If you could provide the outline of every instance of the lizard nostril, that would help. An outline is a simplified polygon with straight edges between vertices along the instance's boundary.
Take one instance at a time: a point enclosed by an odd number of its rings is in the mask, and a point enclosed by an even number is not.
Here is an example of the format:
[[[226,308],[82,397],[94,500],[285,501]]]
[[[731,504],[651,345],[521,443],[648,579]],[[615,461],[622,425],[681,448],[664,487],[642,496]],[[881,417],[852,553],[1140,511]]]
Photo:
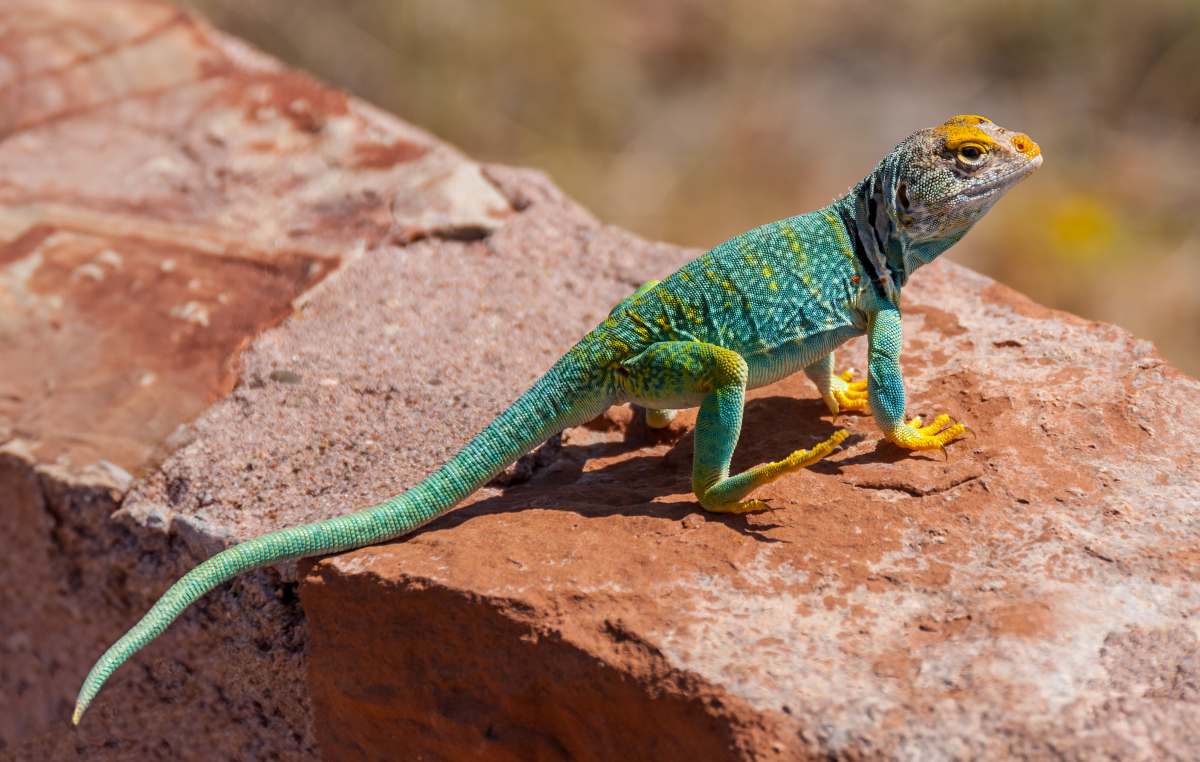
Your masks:
[[[1033,141],[1023,134],[1016,134],[1010,141],[1015,150],[1031,159],[1040,154],[1040,147]]]

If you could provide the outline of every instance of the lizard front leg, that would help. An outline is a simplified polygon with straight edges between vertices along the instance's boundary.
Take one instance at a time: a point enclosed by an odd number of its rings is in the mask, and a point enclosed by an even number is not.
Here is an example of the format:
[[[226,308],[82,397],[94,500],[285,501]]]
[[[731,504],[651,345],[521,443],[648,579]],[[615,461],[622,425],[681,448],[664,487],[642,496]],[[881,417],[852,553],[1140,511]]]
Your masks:
[[[748,372],[746,361],[735,352],[701,342],[663,342],[654,345],[636,357],[621,364],[618,369],[618,383],[635,398],[646,400],[668,400],[704,395],[697,418],[692,486],[701,506],[710,512],[741,513],[768,508],[763,500],[742,500],[757,487],[770,483],[782,475],[816,463],[847,437],[846,430],[838,430],[829,439],[809,450],[797,450],[782,460],[755,467],[733,477],[729,476],[730,462],[740,434]]]
[[[834,353],[831,352],[804,368],[805,374],[813,381],[832,415],[835,422],[841,411],[870,411],[867,396],[867,383],[865,379],[852,383],[853,370],[848,370],[839,376],[834,375]]]
[[[871,318],[868,330],[869,341],[868,400],[876,422],[889,440],[904,448],[914,450],[944,449],[944,445],[968,429],[965,425],[955,423],[949,415],[940,415],[929,425],[923,426],[920,417],[905,423],[903,419],[906,401],[903,381],[898,361],[902,343],[901,315],[898,309],[891,307],[880,311]]]

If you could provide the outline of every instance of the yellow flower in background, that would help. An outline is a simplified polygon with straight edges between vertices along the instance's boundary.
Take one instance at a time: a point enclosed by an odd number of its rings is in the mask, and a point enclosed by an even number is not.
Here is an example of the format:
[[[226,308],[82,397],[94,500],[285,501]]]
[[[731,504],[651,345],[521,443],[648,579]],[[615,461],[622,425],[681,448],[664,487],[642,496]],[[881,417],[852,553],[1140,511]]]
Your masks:
[[[1051,212],[1049,221],[1051,237],[1058,255],[1063,258],[1075,261],[1085,261],[1099,258],[1111,250],[1116,226],[1112,207],[1099,198],[1083,196],[1077,196],[1058,202]]]

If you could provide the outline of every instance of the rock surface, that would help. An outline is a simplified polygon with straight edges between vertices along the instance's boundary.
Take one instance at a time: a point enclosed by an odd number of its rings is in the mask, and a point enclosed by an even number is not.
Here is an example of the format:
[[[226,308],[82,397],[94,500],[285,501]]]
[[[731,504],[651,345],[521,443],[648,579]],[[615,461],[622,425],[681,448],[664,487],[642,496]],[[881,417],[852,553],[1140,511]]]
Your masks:
[[[144,0],[15,0],[0,7],[0,446],[0,748],[15,747],[41,730],[63,726],[87,665],[192,562],[159,514],[123,526],[110,520],[135,474],[146,473],[191,436],[185,425],[233,387],[239,353],[257,334],[287,317],[344,265],[384,242],[406,242],[430,235],[475,238],[499,227],[514,210],[477,164],[421,131],[275,62],[166,3]],[[101,714],[67,745],[129,759],[144,756],[315,754],[303,677],[304,619],[292,590],[262,574],[215,597],[190,619],[191,636],[166,646],[115,694],[126,710],[101,730]],[[240,685],[210,679],[225,669],[246,672]],[[25,755],[45,759],[62,753],[29,747]],[[199,703],[176,706],[183,695]]]
[[[922,269],[905,292],[905,372],[912,414],[952,413],[976,431],[941,455],[907,454],[882,441],[870,418],[842,416],[856,436],[825,462],[764,489],[776,512],[729,518],[701,513],[688,490],[693,413],[682,413],[666,432],[649,431],[628,407],[569,432],[526,481],[486,489],[412,538],[301,565],[247,575],[208,596],[110,680],[77,732],[65,727],[74,693],[94,658],[194,561],[253,535],[366,507],[414,484],[484,426],[620,299],[696,255],[603,226],[535,173],[476,165],[416,130],[283,68],[160,2],[62,0],[5,6],[8,27],[51,31],[0,37],[6,75],[0,218],[6,319],[0,381],[12,439],[0,451],[0,745],[1,758],[181,759],[744,759],[1193,758],[1200,745],[1200,476],[1200,387],[1123,330],[1043,309],[992,281],[945,262]],[[833,428],[810,383],[797,377],[751,394],[735,469],[823,440]],[[83,377],[118,379],[75,391],[78,409],[99,412],[83,445],[29,412],[54,409],[45,380]],[[93,365],[38,366],[26,332],[48,347],[99,346]],[[249,272],[276,279],[268,303],[224,319],[226,304],[250,303]],[[861,339],[840,352],[839,367],[865,364]],[[220,335],[191,356],[174,347]],[[177,284],[165,260],[195,271]],[[140,278],[151,296],[126,296]],[[100,308],[94,296],[126,290]]]
[[[43,463],[63,458],[82,466],[104,458],[127,470],[137,470],[166,435],[230,389],[235,374],[227,362],[252,336],[290,314],[293,301],[345,261],[385,241],[405,241],[434,233],[476,237],[500,226],[512,209],[472,161],[418,130],[271,60],[165,3],[134,0],[100,4],[79,0],[19,0],[0,9],[0,135],[0,329],[6,360],[0,367],[0,431],[24,439]]]
[[[761,491],[777,510],[739,518],[705,515],[689,493],[693,412],[683,413],[658,442],[619,408],[591,426],[566,432],[560,458],[525,484],[488,493],[405,541],[355,551],[305,566],[300,592],[310,622],[309,673],[319,740],[328,759],[380,759],[397,746],[430,759],[636,759],[653,737],[653,759],[789,758],[984,759],[1195,759],[1200,743],[1200,475],[1200,384],[1163,363],[1151,346],[1118,329],[1041,308],[995,282],[947,262],[920,270],[905,292],[905,372],[913,413],[949,412],[977,433],[949,447],[950,457],[908,454],[885,442],[869,418],[842,418],[856,435],[842,451]],[[833,430],[809,382],[795,377],[751,394],[735,471],[819,441]],[[863,340],[841,354],[840,366],[865,363]]]

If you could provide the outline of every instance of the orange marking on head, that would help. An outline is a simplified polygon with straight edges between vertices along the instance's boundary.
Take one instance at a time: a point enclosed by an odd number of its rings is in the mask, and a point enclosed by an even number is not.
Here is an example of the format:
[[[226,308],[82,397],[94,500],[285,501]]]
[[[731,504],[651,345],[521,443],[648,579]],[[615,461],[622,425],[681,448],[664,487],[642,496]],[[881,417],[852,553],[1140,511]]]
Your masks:
[[[1011,138],[1011,143],[1016,150],[1031,160],[1040,154],[1040,147],[1025,134],[1018,134]]]
[[[971,115],[960,115],[952,118],[934,131],[946,136],[945,149],[954,151],[967,144],[975,144],[986,150],[990,150],[994,144],[993,139],[976,125],[992,122],[983,117]]]
[[[994,144],[993,139],[982,130],[975,126],[961,125],[946,125],[936,128],[936,132],[940,133],[946,137],[945,148],[950,151],[954,151],[967,144],[974,144],[980,146],[986,150],[990,149]]]
[[[959,125],[977,125],[983,123],[993,123],[988,118],[976,115],[957,115],[946,122],[944,126]]]

